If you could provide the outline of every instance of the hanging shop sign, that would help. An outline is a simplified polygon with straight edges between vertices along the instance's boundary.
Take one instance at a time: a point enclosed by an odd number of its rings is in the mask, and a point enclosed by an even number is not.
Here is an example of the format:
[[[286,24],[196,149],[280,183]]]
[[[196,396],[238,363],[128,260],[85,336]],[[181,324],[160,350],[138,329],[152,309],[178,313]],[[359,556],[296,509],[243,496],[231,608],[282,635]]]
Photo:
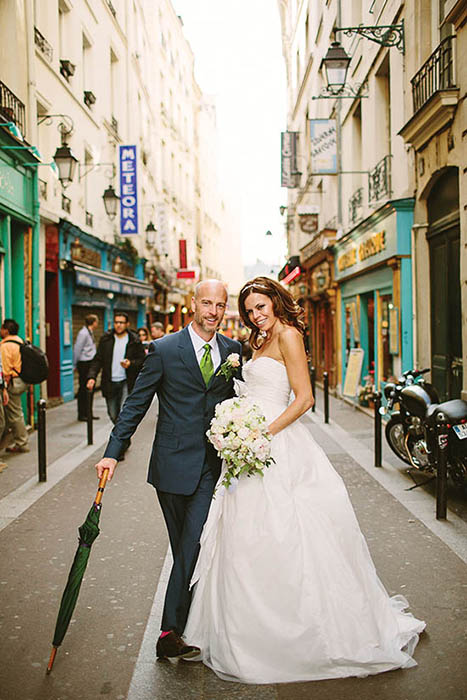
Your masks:
[[[312,119],[310,123],[311,162],[312,174],[337,174],[337,151],[336,128],[336,123],[335,119]]]
[[[302,232],[309,234],[315,234],[318,230],[318,214],[299,214],[299,218],[300,228]]]
[[[186,239],[179,239],[179,266],[182,270],[187,268],[187,243]]]
[[[297,133],[287,131],[281,133],[281,187],[294,188],[296,187],[297,173],[296,161],[297,139]]]
[[[120,204],[120,231],[121,235],[138,234],[138,213],[137,190],[137,170],[136,145],[119,146],[120,174],[120,191],[121,195]]]

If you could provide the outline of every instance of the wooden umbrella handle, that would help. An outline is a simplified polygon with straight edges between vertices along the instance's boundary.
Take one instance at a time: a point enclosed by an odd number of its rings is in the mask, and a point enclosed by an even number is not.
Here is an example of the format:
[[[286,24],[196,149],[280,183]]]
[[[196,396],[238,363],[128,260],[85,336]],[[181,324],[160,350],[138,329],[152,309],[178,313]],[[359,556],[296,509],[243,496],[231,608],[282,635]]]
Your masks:
[[[99,505],[101,501],[104,490],[108,476],[109,470],[105,469],[101,478],[99,482],[98,488],[95,499],[94,503],[95,505]]]

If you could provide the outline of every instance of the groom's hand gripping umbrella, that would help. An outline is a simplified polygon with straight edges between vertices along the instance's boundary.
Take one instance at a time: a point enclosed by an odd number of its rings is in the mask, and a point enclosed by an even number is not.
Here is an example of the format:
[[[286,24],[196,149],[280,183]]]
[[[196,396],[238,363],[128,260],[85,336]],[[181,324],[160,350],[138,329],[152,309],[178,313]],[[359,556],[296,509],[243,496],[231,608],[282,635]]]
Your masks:
[[[98,526],[100,517],[101,501],[108,475],[108,470],[105,470],[100,481],[94,502],[84,522],[79,529],[79,544],[62,597],[52,644],[53,646],[47,668],[47,675],[51,672],[57,651],[63,640],[70,622],[77,600],[82,581],[89,557],[92,544],[99,534],[100,530]]]

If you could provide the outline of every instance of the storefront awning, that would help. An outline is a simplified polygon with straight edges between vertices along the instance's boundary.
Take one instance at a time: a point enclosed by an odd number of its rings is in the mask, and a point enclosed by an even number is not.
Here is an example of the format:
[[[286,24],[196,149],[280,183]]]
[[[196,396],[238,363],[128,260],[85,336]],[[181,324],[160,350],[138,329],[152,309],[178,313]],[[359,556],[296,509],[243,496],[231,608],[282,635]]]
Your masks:
[[[79,265],[75,263],[74,266],[76,285],[98,289],[102,291],[141,297],[153,296],[154,290],[152,286],[143,281],[122,276],[117,274],[96,269],[87,266]]]

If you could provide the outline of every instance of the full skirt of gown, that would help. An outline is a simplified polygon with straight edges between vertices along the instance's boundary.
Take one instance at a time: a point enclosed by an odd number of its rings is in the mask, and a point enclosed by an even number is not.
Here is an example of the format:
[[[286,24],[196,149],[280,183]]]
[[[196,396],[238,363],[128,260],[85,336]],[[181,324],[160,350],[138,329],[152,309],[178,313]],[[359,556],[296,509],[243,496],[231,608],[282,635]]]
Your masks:
[[[271,446],[275,462],[260,476],[240,479],[234,488],[227,491],[219,483],[202,533],[200,554],[193,577],[194,592],[184,638],[201,648],[203,662],[225,680],[259,684],[315,680],[367,675],[417,665],[411,655],[426,624],[405,611],[409,603],[400,595],[390,597],[379,579],[343,482],[303,421],[296,421],[273,438]],[[264,357],[248,362],[244,369],[248,394],[261,408],[269,422],[282,412],[289,402],[290,387],[285,366],[271,358]]]

